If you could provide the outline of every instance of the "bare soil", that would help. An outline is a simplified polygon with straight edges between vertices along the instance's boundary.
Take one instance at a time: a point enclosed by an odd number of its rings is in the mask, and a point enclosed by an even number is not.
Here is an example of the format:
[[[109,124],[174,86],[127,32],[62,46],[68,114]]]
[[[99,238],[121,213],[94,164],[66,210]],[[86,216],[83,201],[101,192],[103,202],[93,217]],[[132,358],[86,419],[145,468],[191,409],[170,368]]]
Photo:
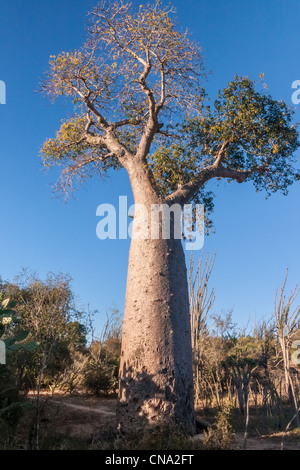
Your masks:
[[[55,396],[43,397],[42,413],[42,417],[41,421],[44,426],[49,428],[55,424],[55,432],[60,435],[66,434],[70,437],[79,437],[83,439],[90,439],[98,430],[101,427],[108,423],[111,424],[115,422],[116,416],[115,412],[116,402],[116,398],[102,398],[86,396],[66,397],[57,395]]]
[[[246,442],[246,450],[281,450],[282,433],[278,433],[270,435],[264,435],[257,437],[249,437]],[[284,450],[300,450],[300,435],[287,434],[284,439]],[[240,433],[236,434],[235,438],[237,446],[241,449],[243,449],[244,441],[244,434]]]
[[[41,415],[41,425],[42,447],[47,448],[53,446],[53,442],[60,437],[60,441],[59,448],[64,449],[64,445],[61,444],[61,439],[64,435],[70,440],[78,439],[77,446],[89,448],[100,431],[113,429],[116,424],[115,407],[116,409],[116,397],[111,398],[95,397],[81,395],[72,397],[59,395],[51,396],[44,395],[42,398]],[[275,434],[251,436],[247,438],[246,446],[246,450],[280,450],[283,433],[273,433]],[[284,434],[284,450],[300,450],[300,430],[295,430]],[[244,437],[243,433],[236,433],[235,438],[235,449],[243,449],[244,441]]]

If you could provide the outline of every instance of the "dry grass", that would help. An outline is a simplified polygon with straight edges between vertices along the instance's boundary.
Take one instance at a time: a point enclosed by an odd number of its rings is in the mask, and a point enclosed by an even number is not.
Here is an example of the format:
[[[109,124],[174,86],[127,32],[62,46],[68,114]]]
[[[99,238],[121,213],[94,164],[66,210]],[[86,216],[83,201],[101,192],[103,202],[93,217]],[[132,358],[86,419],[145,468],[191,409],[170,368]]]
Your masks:
[[[193,439],[185,437],[178,427],[168,424],[163,427],[156,427],[146,430],[143,435],[134,433],[125,439],[117,432],[115,414],[116,398],[99,398],[81,395],[75,397],[56,395],[52,397],[43,395],[42,400],[40,427],[40,449],[59,450],[181,450],[190,450],[219,448],[228,449],[241,449],[244,443],[243,428],[244,419],[233,409],[230,413],[221,414],[218,421],[216,410],[201,410],[198,414],[213,424],[208,434],[209,438]],[[284,450],[300,450],[300,429],[294,429],[286,433],[273,429],[270,423],[267,433],[264,417],[252,414],[251,425],[246,450],[279,450],[284,436]],[[29,442],[30,430],[34,415],[34,410],[26,412],[19,425],[13,441],[5,448],[24,449],[29,449]]]

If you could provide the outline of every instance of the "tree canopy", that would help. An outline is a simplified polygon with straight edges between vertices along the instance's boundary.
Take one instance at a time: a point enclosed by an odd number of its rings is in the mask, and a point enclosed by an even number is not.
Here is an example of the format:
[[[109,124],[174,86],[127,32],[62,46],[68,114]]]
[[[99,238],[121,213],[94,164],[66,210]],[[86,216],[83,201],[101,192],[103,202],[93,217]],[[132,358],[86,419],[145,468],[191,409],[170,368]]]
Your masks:
[[[43,91],[53,99],[63,95],[74,102],[74,115],[63,122],[55,137],[47,140],[42,149],[44,164],[50,167],[55,164],[63,166],[59,186],[68,192],[72,188],[74,181],[81,182],[95,173],[105,175],[108,170],[124,167],[131,176],[133,167],[140,167],[154,193],[162,201],[173,203],[204,202],[208,213],[213,209],[212,193],[206,189],[206,183],[213,178],[241,181],[252,180],[256,189],[266,191],[267,195],[279,190],[286,194],[289,187],[299,175],[294,167],[294,155],[299,145],[297,127],[293,122],[294,111],[284,102],[273,99],[262,85],[263,75],[256,84],[250,78],[236,76],[210,106],[204,87],[205,72],[201,49],[197,43],[193,42],[189,33],[180,29],[171,6],[162,7],[160,2],[135,9],[128,3],[103,1],[90,14],[85,43],[80,50],[62,53],[50,58],[50,69],[42,84]]]

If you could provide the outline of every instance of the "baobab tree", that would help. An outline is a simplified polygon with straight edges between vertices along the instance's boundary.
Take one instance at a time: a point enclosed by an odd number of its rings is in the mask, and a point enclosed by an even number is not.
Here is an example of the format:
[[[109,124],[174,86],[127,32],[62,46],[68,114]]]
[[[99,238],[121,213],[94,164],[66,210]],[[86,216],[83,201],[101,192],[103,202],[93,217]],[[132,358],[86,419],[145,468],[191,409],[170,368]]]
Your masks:
[[[104,175],[112,169],[124,168],[128,173],[136,206],[144,206],[150,215],[152,206],[203,202],[206,208],[207,227],[212,206],[212,196],[205,184],[214,178],[233,180],[239,183],[250,180],[258,190],[285,192],[297,176],[293,166],[293,155],[298,146],[298,132],[292,124],[292,112],[285,103],[274,100],[247,77],[237,77],[220,93],[213,107],[208,106],[203,86],[205,75],[201,50],[188,33],[180,29],[171,6],[163,7],[160,2],[135,9],[127,2],[101,2],[91,13],[85,42],[81,49],[51,57],[49,71],[42,83],[43,91],[54,99],[62,95],[74,102],[74,115],[63,122],[55,137],[48,140],[43,144],[42,155],[46,166],[60,165],[62,170],[58,188],[69,191],[75,182],[82,182],[93,174]],[[123,330],[118,417],[121,429],[125,431],[134,423],[141,426],[168,417],[176,420],[188,432],[194,432],[194,418],[191,335],[187,273],[182,243],[171,230],[169,239],[161,236],[155,238],[134,236],[139,231],[135,216],[129,259]]]

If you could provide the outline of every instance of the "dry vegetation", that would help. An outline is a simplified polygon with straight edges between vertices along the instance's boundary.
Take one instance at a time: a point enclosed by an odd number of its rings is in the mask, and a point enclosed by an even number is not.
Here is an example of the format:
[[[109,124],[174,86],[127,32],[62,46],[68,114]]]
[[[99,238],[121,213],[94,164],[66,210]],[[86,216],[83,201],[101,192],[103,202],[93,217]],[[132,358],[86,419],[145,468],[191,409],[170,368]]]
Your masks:
[[[281,289],[276,293],[273,313],[269,321],[256,326],[252,332],[238,331],[232,321],[230,312],[224,316],[210,315],[216,293],[208,288],[215,258],[207,257],[195,267],[192,260],[190,267],[190,296],[194,367],[195,404],[198,422],[207,429],[193,438],[188,437],[173,423],[168,422],[148,429],[142,434],[132,431],[132,435],[124,437],[117,431],[115,410],[121,333],[121,318],[118,310],[112,310],[108,316],[102,334],[96,339],[91,313],[85,316],[74,308],[73,298],[68,278],[51,276],[44,282],[30,276],[13,284],[1,282],[2,297],[9,300],[2,301],[0,315],[2,319],[0,335],[7,343],[8,363],[0,366],[0,449],[7,449],[178,449],[300,449],[298,414],[300,387],[300,371],[291,360],[290,351],[294,333],[299,327],[299,306],[297,302],[298,288],[286,295],[286,277]],[[91,337],[90,345],[85,344],[88,329]]]

